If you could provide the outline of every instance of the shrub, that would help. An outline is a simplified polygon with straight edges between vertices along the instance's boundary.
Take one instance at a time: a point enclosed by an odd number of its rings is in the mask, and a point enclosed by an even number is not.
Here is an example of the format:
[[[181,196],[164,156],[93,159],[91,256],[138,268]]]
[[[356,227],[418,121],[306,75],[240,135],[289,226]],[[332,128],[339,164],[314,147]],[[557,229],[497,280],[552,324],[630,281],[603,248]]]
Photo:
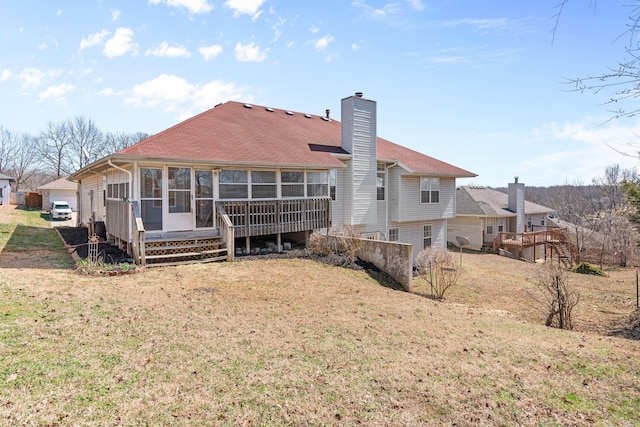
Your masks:
[[[537,275],[535,283],[535,292],[531,294],[539,309],[545,316],[545,325],[569,330],[573,329],[574,321],[572,314],[580,299],[580,295],[570,284],[568,278],[567,271],[558,264],[552,262],[548,262],[541,265],[537,270]]]
[[[581,274],[593,275],[602,276],[607,276],[602,270],[595,266],[586,262],[582,262],[576,266],[570,268],[570,271]]]
[[[437,247],[428,247],[419,253],[417,257],[415,266],[418,276],[430,284],[432,295],[436,299],[443,299],[447,290],[456,284],[460,274],[460,270],[458,269],[451,253],[445,249]]]

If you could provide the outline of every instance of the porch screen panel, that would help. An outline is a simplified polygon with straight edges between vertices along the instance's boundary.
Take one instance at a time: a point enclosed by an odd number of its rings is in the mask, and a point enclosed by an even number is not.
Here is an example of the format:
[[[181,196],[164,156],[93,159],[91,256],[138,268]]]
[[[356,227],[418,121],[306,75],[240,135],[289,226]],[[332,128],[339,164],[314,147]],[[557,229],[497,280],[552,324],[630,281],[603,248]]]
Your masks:
[[[307,172],[307,197],[318,197],[327,196],[329,187],[328,184],[328,173],[324,171],[319,172]]]
[[[302,171],[281,171],[281,189],[283,197],[304,197],[305,193],[304,172]]]
[[[222,170],[219,174],[219,195],[220,199],[248,199],[248,176],[246,170]]]
[[[191,168],[175,168],[171,167],[168,169],[169,209],[169,213],[184,213],[191,212]]]
[[[144,226],[146,230],[162,230],[163,226],[162,219],[162,170],[158,168],[142,168],[140,171],[141,213]]]
[[[277,197],[277,192],[276,171],[251,171],[251,177],[252,199],[271,199]]]
[[[196,208],[196,228],[209,228],[213,227],[213,175],[211,171],[203,170],[195,170],[195,186]]]

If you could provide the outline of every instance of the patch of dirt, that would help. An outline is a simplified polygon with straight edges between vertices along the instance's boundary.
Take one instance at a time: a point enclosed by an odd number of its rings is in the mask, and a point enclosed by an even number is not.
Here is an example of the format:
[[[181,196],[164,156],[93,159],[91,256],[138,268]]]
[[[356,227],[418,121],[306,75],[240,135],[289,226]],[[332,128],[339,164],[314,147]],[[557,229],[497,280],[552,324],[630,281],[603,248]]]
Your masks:
[[[57,227],[58,232],[67,246],[74,248],[79,258],[86,259],[88,256],[88,239],[89,239],[87,227]],[[98,256],[104,263],[113,264],[125,262],[130,262],[130,256],[124,251],[115,246],[111,245],[103,241],[98,243]]]
[[[629,339],[640,340],[640,310],[637,310],[632,313],[611,331],[610,335],[617,336]]]

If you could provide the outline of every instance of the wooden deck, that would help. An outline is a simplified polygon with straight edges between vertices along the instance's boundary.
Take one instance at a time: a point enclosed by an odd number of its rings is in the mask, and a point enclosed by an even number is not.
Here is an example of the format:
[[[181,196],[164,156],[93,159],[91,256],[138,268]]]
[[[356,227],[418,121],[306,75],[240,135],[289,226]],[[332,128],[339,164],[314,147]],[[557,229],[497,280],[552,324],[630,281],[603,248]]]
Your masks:
[[[501,249],[513,249],[520,250],[545,245],[545,258],[547,250],[551,250],[550,254],[553,258],[554,251],[558,258],[567,264],[572,265],[575,251],[571,243],[566,228],[548,227],[541,230],[521,233],[507,232],[500,232],[493,241],[493,252],[497,252]]]

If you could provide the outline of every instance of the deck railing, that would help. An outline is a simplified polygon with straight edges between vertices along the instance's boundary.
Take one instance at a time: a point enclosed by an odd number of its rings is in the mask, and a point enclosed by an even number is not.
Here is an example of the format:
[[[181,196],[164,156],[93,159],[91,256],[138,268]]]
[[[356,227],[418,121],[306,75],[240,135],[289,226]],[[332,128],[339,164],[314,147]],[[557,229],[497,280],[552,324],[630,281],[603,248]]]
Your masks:
[[[518,247],[522,248],[540,245],[551,242],[557,242],[565,239],[565,228],[546,228],[548,229],[537,231],[520,233],[510,232],[499,232],[493,242],[494,251],[501,247]]]
[[[235,237],[255,236],[294,232],[326,228],[330,227],[331,219],[331,200],[328,196],[319,198],[274,200],[264,201],[220,201],[216,204],[223,208],[233,225]]]
[[[140,206],[137,201],[115,200],[107,200],[106,205],[106,225],[108,233],[121,242],[131,243],[132,254],[137,265],[146,265],[145,254],[145,230],[141,215]],[[132,232],[130,237],[130,229]]]
[[[221,204],[216,204],[216,218],[221,237],[222,236],[226,245],[227,253],[227,261],[234,262],[235,250],[235,242],[234,229],[233,224],[230,219],[224,208]]]

